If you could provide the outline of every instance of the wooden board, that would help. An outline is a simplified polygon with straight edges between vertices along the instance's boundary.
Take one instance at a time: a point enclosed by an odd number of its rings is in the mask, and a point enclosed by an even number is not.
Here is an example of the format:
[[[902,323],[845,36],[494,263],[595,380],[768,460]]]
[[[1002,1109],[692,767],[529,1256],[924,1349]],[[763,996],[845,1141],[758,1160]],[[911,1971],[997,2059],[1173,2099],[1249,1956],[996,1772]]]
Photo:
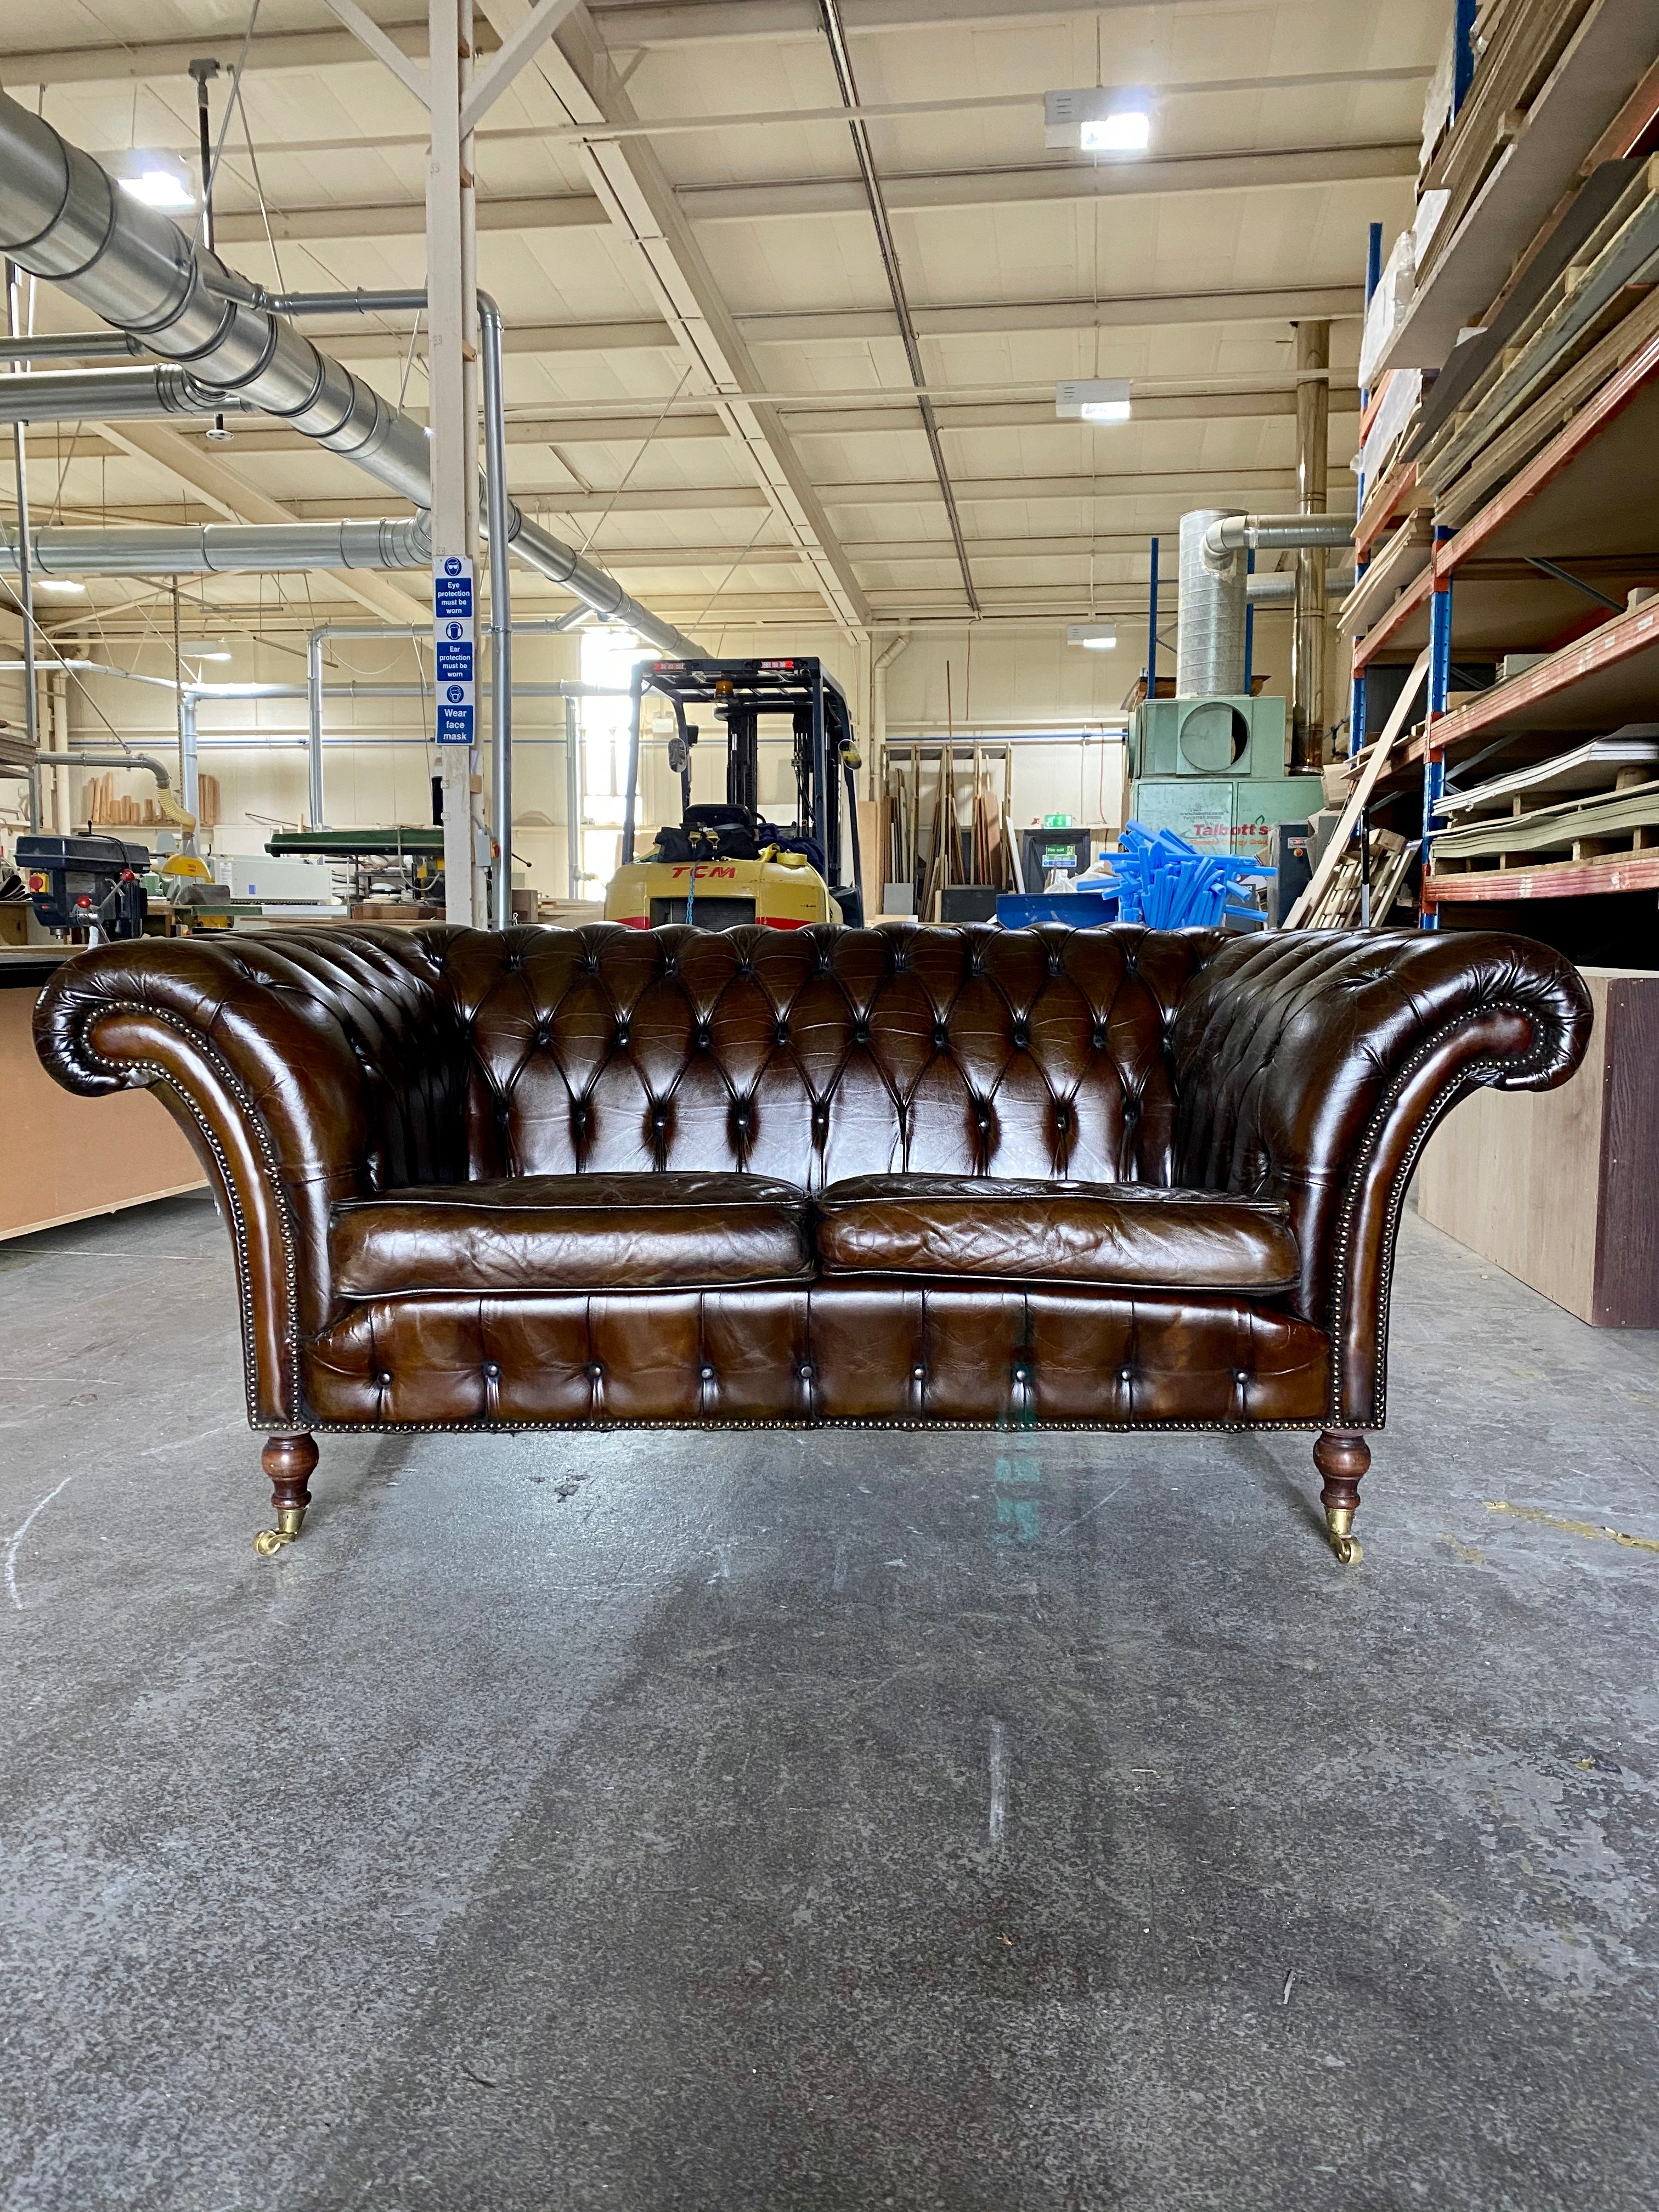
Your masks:
[[[158,1099],[141,1091],[90,1100],[73,1096],[49,1078],[35,1054],[30,1026],[36,992],[27,988],[0,988],[0,1238],[7,1238],[205,1186],[205,1176],[189,1144]]]
[[[1482,1090],[1461,1103],[1431,1138],[1418,1172],[1416,1191],[1420,1216],[1593,1326],[1659,1328],[1659,1123],[1651,1109],[1659,1078],[1659,975],[1621,969],[1583,969],[1596,1019],[1586,1060],[1577,1076],[1558,1091],[1534,1094]]]

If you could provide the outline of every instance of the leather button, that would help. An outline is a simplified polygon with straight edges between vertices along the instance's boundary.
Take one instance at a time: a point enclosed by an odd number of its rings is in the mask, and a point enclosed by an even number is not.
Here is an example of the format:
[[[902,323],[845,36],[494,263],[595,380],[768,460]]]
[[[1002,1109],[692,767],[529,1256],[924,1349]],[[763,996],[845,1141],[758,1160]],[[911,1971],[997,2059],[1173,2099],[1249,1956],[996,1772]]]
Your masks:
[[[488,1361],[483,1364],[482,1371],[485,1377],[492,1381],[498,1379],[500,1373],[499,1364],[492,1361]]]
[[[947,1030],[942,1025],[935,1029],[933,1040],[935,1048],[941,1050],[947,1049],[949,1043],[949,1037]]]
[[[1092,1034],[1091,1043],[1094,1049],[1097,1051],[1105,1049],[1107,1045],[1107,1036],[1104,1030],[1097,1028]]]
[[[912,1370],[912,1379],[919,1382],[925,1382],[927,1370],[924,1366],[917,1365]]]
[[[868,1043],[871,1033],[867,1024],[861,1022],[854,1026],[852,1034],[854,1042],[861,1045]]]
[[[1127,1366],[1120,1369],[1118,1378],[1121,1382],[1127,1383],[1131,1382],[1133,1379],[1133,1370]]]
[[[1012,1041],[1016,1046],[1024,1048],[1029,1041],[1029,1030],[1024,1020],[1015,1023],[1012,1030]]]
[[[1027,1383],[1032,1380],[1033,1369],[1028,1364],[1017,1364],[1013,1370],[1014,1380],[1021,1383]]]
[[[705,1382],[713,1381],[715,1376],[715,1370],[711,1364],[703,1364],[699,1370],[700,1379]]]
[[[707,1050],[711,1047],[711,1031],[706,1024],[699,1024],[694,1034],[695,1042],[699,1049]]]
[[[376,1384],[382,1389],[388,1388],[392,1385],[393,1378],[390,1372],[383,1371],[377,1374],[375,1377]]]
[[[812,1381],[813,1370],[810,1364],[803,1364],[799,1370],[799,1379],[807,1382]]]
[[[589,1379],[596,1381],[601,1379],[604,1371],[600,1363],[593,1362],[589,1364],[586,1370]]]

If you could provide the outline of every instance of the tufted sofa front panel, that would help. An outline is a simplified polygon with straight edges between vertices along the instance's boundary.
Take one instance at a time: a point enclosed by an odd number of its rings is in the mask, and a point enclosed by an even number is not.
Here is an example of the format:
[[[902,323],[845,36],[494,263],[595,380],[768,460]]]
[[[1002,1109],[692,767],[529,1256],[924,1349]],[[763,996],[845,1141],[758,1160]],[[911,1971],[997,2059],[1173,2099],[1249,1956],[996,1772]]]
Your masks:
[[[931,931],[742,930],[718,936],[677,927],[645,933],[597,924],[569,933],[525,929],[454,939],[437,948],[471,1056],[465,1109],[469,1169],[474,1178],[602,1170],[750,1171],[820,1188],[853,1176],[904,1172],[1170,1184],[1177,1109],[1171,1042],[1182,994],[1220,941],[1212,933]]]

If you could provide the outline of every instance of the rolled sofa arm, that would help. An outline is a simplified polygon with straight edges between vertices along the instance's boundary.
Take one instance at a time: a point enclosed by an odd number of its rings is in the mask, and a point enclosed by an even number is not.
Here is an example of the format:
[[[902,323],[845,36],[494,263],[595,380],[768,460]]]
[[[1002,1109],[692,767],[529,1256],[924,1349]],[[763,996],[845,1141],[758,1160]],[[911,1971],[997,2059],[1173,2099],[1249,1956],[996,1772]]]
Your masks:
[[[325,1323],[332,1300],[328,1260],[329,1214],[335,1201],[400,1183],[465,1178],[464,1055],[452,1006],[440,987],[446,932],[363,930],[313,934],[202,936],[112,944],[76,955],[46,987],[34,1012],[35,1047],[46,1067],[64,1087],[84,1096],[154,1085],[201,1158],[231,1228],[239,1279],[250,1417],[256,1426],[298,1421],[297,1341]]]
[[[1569,961],[1534,941],[1492,932],[1295,932],[1232,939],[1203,968],[1182,997],[1172,1042],[1177,1084],[1176,1175],[1184,1185],[1288,1201],[1301,1249],[1302,1273],[1291,1309],[1333,1335],[1333,1424],[1375,1427],[1384,1419],[1389,1297],[1399,1213],[1413,1166],[1434,1125],[1467,1091],[1482,1085],[1540,1091],[1566,1081],[1583,1058],[1592,1020],[1589,993]]]

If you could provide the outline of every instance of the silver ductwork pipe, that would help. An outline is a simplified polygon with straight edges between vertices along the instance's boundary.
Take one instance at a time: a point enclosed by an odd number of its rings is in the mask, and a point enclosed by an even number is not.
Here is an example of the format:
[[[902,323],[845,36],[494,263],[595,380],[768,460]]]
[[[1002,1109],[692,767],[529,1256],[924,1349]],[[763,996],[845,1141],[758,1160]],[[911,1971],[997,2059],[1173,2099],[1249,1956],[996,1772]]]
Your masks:
[[[248,402],[204,387],[186,370],[170,364],[106,369],[68,369],[0,375],[0,423],[40,423],[191,416],[248,409]]]
[[[191,574],[413,569],[428,567],[432,552],[426,516],[398,520],[312,521],[271,525],[212,524],[181,526],[42,526],[29,534],[30,565],[41,576]],[[15,533],[0,524],[0,574],[18,574],[18,544]]]
[[[4,94],[0,92],[0,251],[28,271],[59,284],[72,298],[154,353],[185,366],[198,385],[237,397],[354,462],[417,508],[430,504],[430,471],[426,431],[264,304],[259,292],[210,252],[196,246],[172,219],[121,191],[97,162]],[[601,614],[624,622],[662,651],[677,657],[696,656],[696,642],[632,599],[614,579],[507,503],[507,534],[520,558]]]
[[[1293,570],[1249,574],[1246,585],[1247,604],[1251,606],[1294,605],[1296,577]],[[1352,590],[1356,580],[1352,571],[1340,573],[1328,572],[1325,579],[1327,599],[1340,599]]]
[[[1206,559],[1206,537],[1212,527],[1231,519],[1222,510],[1194,510],[1180,520],[1176,694],[1182,698],[1242,695],[1245,684],[1246,565],[1241,555],[1231,554],[1218,572]]]
[[[1243,550],[1271,551],[1346,545],[1352,542],[1352,526],[1340,518],[1321,515],[1263,516],[1234,513],[1214,514],[1202,534],[1202,556],[1212,574],[1222,574],[1237,553]],[[1184,545],[1187,517],[1182,519],[1182,541]]]

